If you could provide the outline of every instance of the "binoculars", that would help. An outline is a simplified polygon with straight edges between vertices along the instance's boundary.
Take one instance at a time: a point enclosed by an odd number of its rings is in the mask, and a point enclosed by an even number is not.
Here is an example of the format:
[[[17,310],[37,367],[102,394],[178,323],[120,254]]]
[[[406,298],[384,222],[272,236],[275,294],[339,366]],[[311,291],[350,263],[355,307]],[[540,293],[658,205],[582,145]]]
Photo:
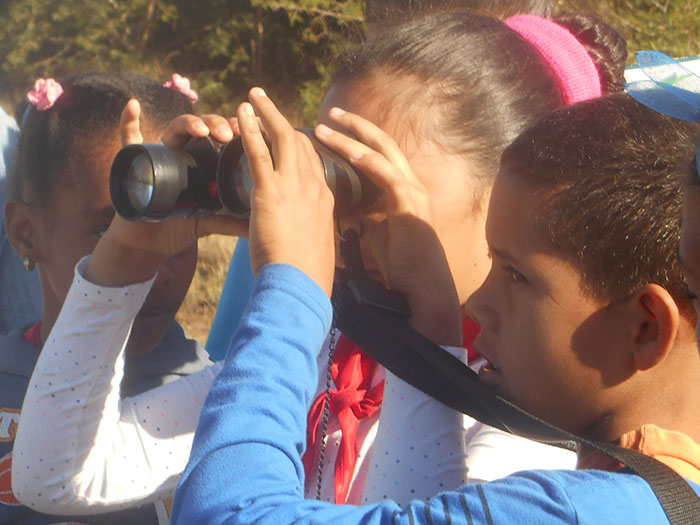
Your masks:
[[[250,214],[250,200],[253,185],[248,162],[240,136],[224,145],[206,137],[191,139],[182,150],[172,150],[161,144],[134,144],[122,148],[113,160],[110,173],[110,192],[113,206],[118,214],[127,220],[160,220],[172,217],[227,213],[240,218],[247,218]],[[377,199],[381,191],[364,175],[355,169],[344,159],[318,141],[310,129],[301,129],[310,139],[321,163],[326,181],[334,196],[336,212],[340,213],[369,208]]]

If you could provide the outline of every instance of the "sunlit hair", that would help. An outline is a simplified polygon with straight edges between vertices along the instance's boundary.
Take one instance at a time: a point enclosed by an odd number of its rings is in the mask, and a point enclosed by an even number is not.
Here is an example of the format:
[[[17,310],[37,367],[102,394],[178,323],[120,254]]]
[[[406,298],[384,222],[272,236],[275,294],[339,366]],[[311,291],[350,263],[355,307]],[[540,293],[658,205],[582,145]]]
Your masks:
[[[616,300],[627,296],[646,284],[656,283],[667,290],[690,312],[689,295],[676,257],[681,230],[682,183],[699,135],[698,125],[671,119],[642,106],[626,95],[612,95],[558,110],[525,132],[504,152],[501,169],[503,173],[525,181],[535,194],[538,203],[533,213],[533,223],[540,225],[557,248],[581,269],[584,285],[597,299]]]
[[[102,73],[89,73],[60,80],[63,92],[52,107],[42,112],[32,107],[22,109],[21,126],[16,167],[8,182],[8,198],[13,199],[21,198],[23,190],[27,184],[40,204],[50,203],[54,190],[59,185],[76,183],[76,178],[85,172],[79,168],[88,160],[102,154],[101,144],[109,141],[110,147],[119,139],[118,128],[122,110],[130,98],[138,98],[142,108],[142,126],[165,127],[170,120],[183,113],[190,113],[194,110],[189,99],[180,92],[166,88],[160,83],[138,75],[122,75]]]
[[[536,49],[517,33],[495,18],[462,10],[430,13],[392,26],[390,31],[381,32],[342,58],[334,79],[335,83],[363,83],[358,95],[379,108],[381,118],[398,121],[400,129],[431,141],[450,153],[464,154],[476,168],[475,173],[488,183],[496,176],[499,156],[505,148],[524,129],[551,111],[563,105],[561,90],[549,67]],[[600,73],[605,92],[621,90],[627,45],[616,32],[598,19],[581,15],[568,15],[557,21],[571,30],[589,51]]]

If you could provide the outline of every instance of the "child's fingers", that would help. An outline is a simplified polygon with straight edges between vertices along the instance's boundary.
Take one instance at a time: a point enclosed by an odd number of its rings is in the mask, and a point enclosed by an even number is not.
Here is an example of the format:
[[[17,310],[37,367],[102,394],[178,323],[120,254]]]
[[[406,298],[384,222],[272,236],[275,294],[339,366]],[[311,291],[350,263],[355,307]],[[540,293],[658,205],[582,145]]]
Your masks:
[[[208,135],[210,131],[209,128],[200,117],[189,114],[185,114],[177,117],[170,122],[166,128],[161,138],[161,142],[167,147],[173,149],[182,149],[192,137],[203,137]]]
[[[366,175],[384,194],[388,211],[397,213],[413,211],[413,203],[411,187],[407,180],[407,176],[384,156],[365,145],[339,132],[333,130],[324,125],[319,125],[316,129],[316,137],[323,143],[345,158],[357,169]]]
[[[361,142],[384,156],[393,164],[406,174],[410,182],[416,182],[418,179],[412,179],[413,175],[407,159],[394,139],[380,128],[371,122],[356,114],[334,107],[329,112],[329,116],[333,122],[337,124],[345,131],[347,131]]]
[[[223,143],[229,142],[233,138],[234,134],[230,124],[226,118],[215,114],[200,115],[202,120],[208,128],[213,139]]]
[[[120,121],[120,135],[122,146],[133,144],[139,144],[143,142],[143,138],[140,131],[140,105],[137,99],[132,99],[128,101],[121,114]]]
[[[300,132],[297,132],[297,142],[298,140],[300,150],[304,153],[298,157],[300,174],[302,173],[310,171],[318,181],[322,183],[322,187],[331,192],[327,185],[323,168],[321,162],[308,162],[308,159],[318,159],[318,153],[316,152],[312,143],[308,136]]]
[[[197,238],[213,234],[225,235],[243,237],[247,237],[249,225],[247,219],[238,219],[230,216],[222,215],[199,216],[195,226],[195,234]]]
[[[249,103],[242,103],[239,107],[237,113],[237,118],[243,144],[243,147],[247,157],[254,186],[258,191],[266,187],[266,181],[274,177],[274,168],[270,152],[258,126],[255,116],[253,108]]]
[[[240,127],[238,126],[237,117],[232,117],[228,119],[228,121],[230,126],[235,136],[240,136],[241,132],[240,131]],[[258,125],[264,137],[267,135],[262,122],[259,117],[256,117]]]
[[[278,173],[295,173],[297,161],[297,133],[261,88],[252,88],[249,93],[249,100],[256,113],[260,118],[272,145],[272,153],[275,160],[275,165]]]
[[[238,120],[236,117],[232,117],[227,120],[232,131],[235,136],[239,136],[241,135],[240,128],[238,124]]]

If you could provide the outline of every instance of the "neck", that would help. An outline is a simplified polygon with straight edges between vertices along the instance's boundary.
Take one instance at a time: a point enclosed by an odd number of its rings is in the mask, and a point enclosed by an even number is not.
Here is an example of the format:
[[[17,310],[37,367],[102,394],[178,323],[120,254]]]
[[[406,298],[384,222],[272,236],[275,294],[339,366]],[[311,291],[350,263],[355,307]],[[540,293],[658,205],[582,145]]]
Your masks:
[[[688,435],[695,443],[700,443],[700,418],[698,418],[697,401],[700,397],[700,356],[694,338],[686,344],[677,343],[663,362],[649,370],[637,372],[634,377],[625,382],[624,389],[620,391],[617,405],[597,419],[584,433],[588,438],[615,443],[623,434],[640,429],[643,425],[652,424],[664,429],[676,431]]]
[[[61,310],[63,304],[63,300],[59,300],[56,296],[51,286],[44,283],[48,283],[47,276],[42,273],[39,267],[42,292],[42,301],[43,301],[41,322],[42,322],[40,335],[42,344],[46,341],[51,330]]]

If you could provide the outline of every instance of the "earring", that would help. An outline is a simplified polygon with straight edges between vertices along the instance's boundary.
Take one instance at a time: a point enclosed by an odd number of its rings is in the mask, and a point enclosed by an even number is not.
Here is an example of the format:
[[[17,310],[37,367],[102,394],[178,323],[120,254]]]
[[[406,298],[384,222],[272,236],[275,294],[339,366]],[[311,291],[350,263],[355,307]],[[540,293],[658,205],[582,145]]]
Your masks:
[[[23,265],[25,270],[29,272],[33,271],[35,267],[35,264],[28,256],[23,259]]]

